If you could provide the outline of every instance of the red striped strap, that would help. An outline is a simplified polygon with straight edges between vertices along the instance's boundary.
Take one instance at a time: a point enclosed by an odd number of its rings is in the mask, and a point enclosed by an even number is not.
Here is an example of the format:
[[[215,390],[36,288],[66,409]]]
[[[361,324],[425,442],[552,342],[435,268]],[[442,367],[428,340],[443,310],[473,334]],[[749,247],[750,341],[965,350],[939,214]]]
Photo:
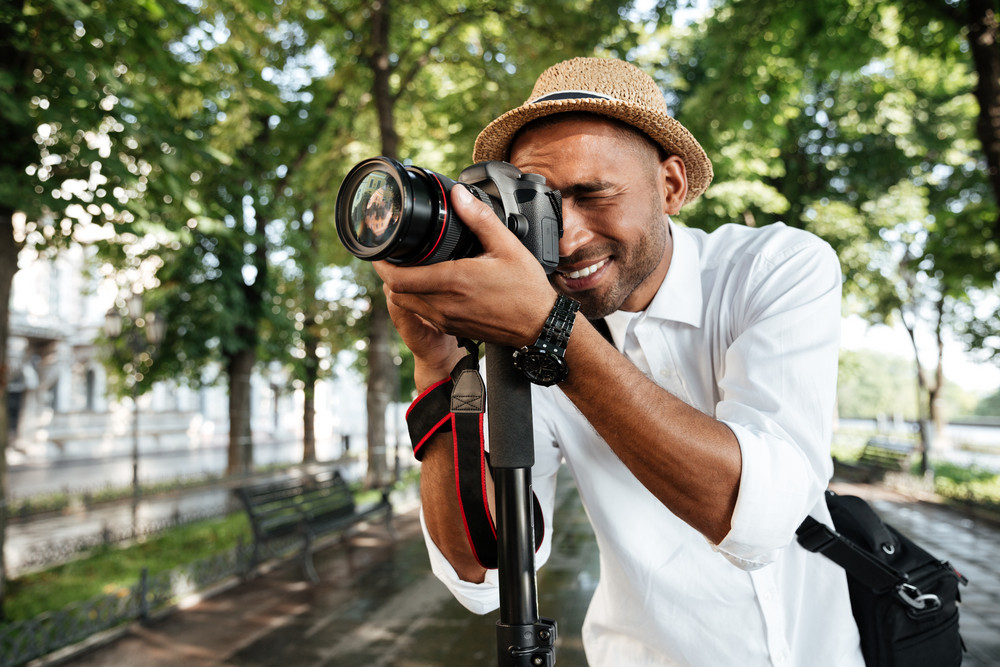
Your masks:
[[[477,355],[469,354],[457,365],[451,376],[434,384],[417,397],[405,414],[415,457],[421,461],[427,443],[434,434],[451,431],[454,454],[456,489],[468,540],[476,559],[484,568],[496,569],[498,557],[496,526],[489,508],[487,489],[487,478],[493,476],[484,444],[484,420],[486,403],[485,386],[478,370]],[[544,533],[544,522],[538,497],[533,495],[534,533],[536,549],[540,547]]]
[[[496,569],[498,560],[498,548],[496,526],[489,508],[487,492],[487,475],[492,476],[489,458],[485,450],[484,421],[486,400],[485,387],[477,367],[461,370],[455,379],[451,403],[456,486],[469,543],[478,562],[485,568]],[[538,497],[533,495],[534,535],[536,551],[540,547],[544,533],[544,522]]]
[[[406,413],[406,419],[415,458],[419,461],[423,458],[425,445],[434,433],[451,431],[450,402],[451,398],[452,380],[448,377],[437,382],[420,394],[411,404]]]

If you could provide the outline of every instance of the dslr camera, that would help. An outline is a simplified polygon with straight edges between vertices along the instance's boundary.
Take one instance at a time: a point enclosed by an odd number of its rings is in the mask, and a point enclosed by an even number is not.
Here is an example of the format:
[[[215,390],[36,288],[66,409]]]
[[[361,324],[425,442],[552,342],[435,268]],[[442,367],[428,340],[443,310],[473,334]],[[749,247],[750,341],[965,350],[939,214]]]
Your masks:
[[[478,239],[452,210],[449,196],[452,189],[460,184],[489,206],[550,274],[555,270],[559,262],[558,246],[562,231],[562,195],[547,186],[542,176],[521,171],[509,163],[498,161],[481,162],[464,169],[457,182],[427,169],[404,165],[389,157],[373,157],[353,166],[342,184],[337,197],[335,222],[340,241],[354,256],[367,261],[385,260],[403,266],[425,265],[450,260],[476,256],[483,251]]]

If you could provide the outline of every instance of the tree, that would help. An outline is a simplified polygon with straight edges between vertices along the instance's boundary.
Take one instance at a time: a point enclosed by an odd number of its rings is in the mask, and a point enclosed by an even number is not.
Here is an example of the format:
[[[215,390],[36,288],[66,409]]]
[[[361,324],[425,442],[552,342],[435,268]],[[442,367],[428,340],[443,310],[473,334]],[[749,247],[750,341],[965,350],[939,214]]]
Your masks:
[[[980,400],[975,409],[975,414],[979,416],[985,416],[1000,417],[1000,388],[990,395]]]
[[[262,348],[261,331],[292,326],[282,309],[273,306],[277,278],[272,271],[270,252],[283,241],[271,228],[288,215],[284,196],[287,147],[275,139],[286,109],[278,84],[268,78],[271,72],[281,72],[302,44],[283,32],[283,8],[269,3],[218,2],[202,4],[202,29],[174,43],[173,49],[187,62],[198,89],[178,101],[176,112],[184,132],[198,137],[205,144],[206,160],[188,160],[187,171],[178,185],[180,206],[175,208],[176,223],[138,255],[139,260],[157,259],[159,266],[150,302],[161,309],[169,328],[158,359],[145,378],[146,383],[179,376],[194,384],[226,382],[229,390],[228,474],[248,474],[253,464],[250,381]]]
[[[961,45],[963,57],[974,77],[973,91],[977,105],[975,135],[978,139],[993,200],[991,226],[993,243],[1000,242],[1000,40],[1000,26],[997,6],[995,0],[922,0],[918,2],[895,2],[901,20],[899,35],[902,42],[922,52],[945,53],[953,52],[956,45]]]
[[[378,0],[363,7],[337,2],[327,3],[309,31],[318,37],[336,66],[322,85],[348,91],[329,112],[339,123],[317,141],[316,160],[324,160],[328,182],[332,165],[340,166],[342,175],[357,159],[375,154],[404,159],[454,176],[467,162],[474,136],[489,120],[526,99],[537,73],[562,57],[598,52],[607,43],[626,51],[637,42],[635,27],[623,18],[631,5],[603,0],[561,0],[533,7],[503,3],[438,2],[431,12],[426,5]],[[335,260],[347,264],[368,301],[364,366],[367,375],[369,485],[381,485],[387,479],[385,419],[386,407],[399,385],[391,326],[378,282],[370,268],[344,257],[343,251]],[[333,192],[314,193],[320,203],[317,216],[332,221]]]
[[[861,350],[857,351],[843,350],[840,356],[837,399],[839,417],[847,419],[859,418],[872,419],[884,417],[912,419],[916,417],[917,398],[915,386],[909,380],[912,375],[912,361],[902,356],[888,356],[879,352]]]
[[[982,195],[989,191],[975,143],[975,78],[958,35],[942,40],[929,52],[912,46],[907,14],[890,3],[854,2],[845,15],[842,2],[797,3],[737,0],[719,4],[714,15],[699,26],[693,53],[671,76],[691,86],[681,103],[682,114],[716,160],[717,181],[686,220],[709,227],[732,220],[761,225],[778,220],[812,230],[829,241],[839,253],[845,273],[848,306],[861,309],[872,322],[900,316],[914,333],[929,323],[938,354],[933,377],[918,363],[927,417],[940,423],[937,409],[944,380],[940,332],[957,324],[956,309],[991,284],[998,269],[996,243],[986,243],[997,208]]]
[[[162,212],[163,197],[174,174],[184,171],[177,156],[201,154],[201,148],[176,131],[169,92],[184,89],[185,68],[163,45],[193,25],[196,17],[186,4],[172,0],[65,2],[50,3],[27,0],[0,6],[0,46],[5,54],[0,70],[0,106],[4,119],[0,132],[5,148],[0,159],[0,402],[6,403],[7,372],[6,363],[10,289],[20,247],[25,244],[55,251],[85,225],[101,225],[109,235],[115,230],[143,233],[145,222]],[[8,433],[6,426],[0,429],[0,499],[5,495],[5,456]],[[5,519],[0,512],[0,609],[4,590],[2,556]]]

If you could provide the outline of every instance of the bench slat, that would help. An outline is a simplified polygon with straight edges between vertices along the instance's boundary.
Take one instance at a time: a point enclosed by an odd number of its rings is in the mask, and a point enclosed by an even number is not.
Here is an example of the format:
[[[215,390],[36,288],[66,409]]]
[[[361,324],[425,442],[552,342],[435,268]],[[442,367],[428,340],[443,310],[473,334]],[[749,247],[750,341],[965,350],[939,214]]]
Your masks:
[[[254,531],[254,550],[251,562],[256,565],[261,545],[269,540],[301,533],[303,541],[303,566],[308,577],[314,581],[318,580],[311,562],[314,539],[325,534],[341,531],[372,516],[384,514],[390,533],[395,535],[391,524],[392,508],[386,491],[380,503],[358,510],[354,496],[338,470],[305,480],[292,479],[240,487],[238,492]]]

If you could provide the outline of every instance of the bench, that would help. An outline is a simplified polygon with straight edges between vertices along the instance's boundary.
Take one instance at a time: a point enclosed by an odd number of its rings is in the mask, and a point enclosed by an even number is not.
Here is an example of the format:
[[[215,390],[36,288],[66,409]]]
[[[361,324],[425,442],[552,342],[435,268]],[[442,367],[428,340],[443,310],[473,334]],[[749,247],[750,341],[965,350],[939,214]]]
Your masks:
[[[880,436],[869,438],[858,459],[858,464],[867,467],[882,471],[890,471],[895,472],[907,470],[916,447],[913,443]]]
[[[899,472],[908,470],[916,447],[912,442],[895,439],[884,436],[875,436],[868,440],[855,463],[847,463],[834,459],[835,469],[840,477],[853,481],[869,483],[880,481],[887,472]]]
[[[301,543],[302,565],[305,576],[315,584],[319,579],[313,563],[312,556],[319,538],[328,534],[339,533],[343,534],[354,525],[380,515],[384,516],[387,529],[394,539],[395,533],[392,523],[392,509],[387,489],[383,491],[381,500],[369,506],[357,507],[352,492],[338,470],[304,478],[291,478],[242,486],[236,490],[247,513],[253,532],[253,547],[250,566],[252,570],[260,561],[262,548],[266,543],[282,539]]]

